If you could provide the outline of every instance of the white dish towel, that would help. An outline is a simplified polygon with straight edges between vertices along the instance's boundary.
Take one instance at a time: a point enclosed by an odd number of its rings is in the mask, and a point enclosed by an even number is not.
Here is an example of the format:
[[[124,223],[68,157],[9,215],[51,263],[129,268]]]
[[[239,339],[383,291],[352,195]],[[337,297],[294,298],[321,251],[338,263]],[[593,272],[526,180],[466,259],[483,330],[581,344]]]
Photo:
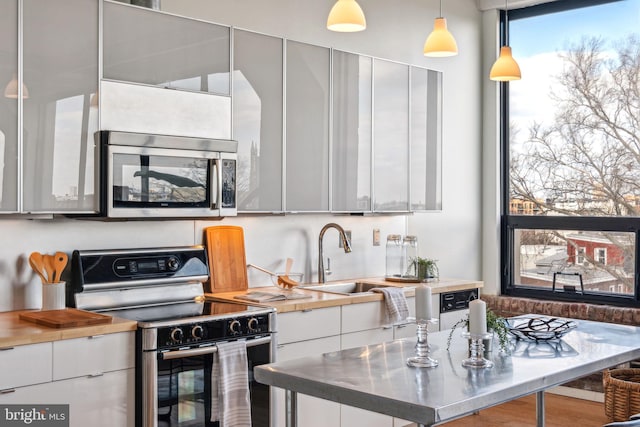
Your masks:
[[[394,287],[383,287],[379,288],[370,289],[374,292],[378,292],[382,293],[384,297],[387,315],[387,321],[392,324],[406,321],[409,314],[408,305],[403,289]]]
[[[212,392],[211,411],[211,422],[219,421],[220,427],[251,427],[251,408],[248,376],[246,342],[242,340],[217,344],[217,352],[213,358],[211,385]]]

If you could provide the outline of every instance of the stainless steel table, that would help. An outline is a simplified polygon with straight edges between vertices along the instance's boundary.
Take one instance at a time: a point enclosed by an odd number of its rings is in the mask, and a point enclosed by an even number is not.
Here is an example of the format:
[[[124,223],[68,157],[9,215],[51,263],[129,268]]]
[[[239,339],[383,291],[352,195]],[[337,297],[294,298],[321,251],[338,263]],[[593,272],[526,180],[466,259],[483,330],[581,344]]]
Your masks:
[[[517,341],[511,355],[505,356],[494,350],[490,358],[496,366],[489,369],[462,368],[461,362],[467,355],[467,343],[456,330],[450,351],[446,351],[447,331],[430,334],[431,356],[439,361],[439,366],[432,368],[413,368],[406,365],[406,359],[414,354],[415,339],[400,340],[255,367],[255,377],[258,382],[286,389],[287,427],[297,427],[297,392],[416,422],[422,426],[436,425],[482,409],[537,392],[537,426],[544,427],[544,390],[566,382],[640,357],[640,328],[636,327],[577,320],[578,327],[570,332],[561,341],[541,343]]]

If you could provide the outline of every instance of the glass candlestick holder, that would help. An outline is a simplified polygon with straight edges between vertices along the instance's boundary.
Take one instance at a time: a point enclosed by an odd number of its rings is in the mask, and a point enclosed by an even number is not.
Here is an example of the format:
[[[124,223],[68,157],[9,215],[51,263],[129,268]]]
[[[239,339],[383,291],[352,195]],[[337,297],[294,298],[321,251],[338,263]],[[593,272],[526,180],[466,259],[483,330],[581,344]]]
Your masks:
[[[484,357],[484,345],[483,340],[491,338],[493,334],[489,333],[473,334],[466,332],[461,335],[470,340],[469,353],[470,351],[470,357],[462,361],[462,365],[465,367],[476,368],[491,368],[494,363]]]
[[[417,325],[416,333],[417,337],[417,342],[415,347],[416,355],[407,359],[407,364],[412,367],[434,367],[438,366],[438,361],[430,357],[430,346],[428,342],[428,325],[438,323],[438,319],[433,318],[429,319],[416,319],[410,318],[409,321],[414,321]]]

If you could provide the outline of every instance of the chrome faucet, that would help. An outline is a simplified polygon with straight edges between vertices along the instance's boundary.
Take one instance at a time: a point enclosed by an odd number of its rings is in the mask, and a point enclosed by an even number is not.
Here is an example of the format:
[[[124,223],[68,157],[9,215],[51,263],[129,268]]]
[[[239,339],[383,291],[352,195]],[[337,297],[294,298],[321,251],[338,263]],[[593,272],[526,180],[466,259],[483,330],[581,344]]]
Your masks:
[[[351,245],[349,239],[348,239],[344,230],[341,226],[335,223],[327,223],[321,230],[319,236],[319,249],[318,253],[319,257],[318,262],[318,283],[325,283],[325,275],[323,255],[323,237],[326,231],[330,228],[335,228],[340,233],[340,237],[342,241],[343,248],[345,253],[351,253]]]

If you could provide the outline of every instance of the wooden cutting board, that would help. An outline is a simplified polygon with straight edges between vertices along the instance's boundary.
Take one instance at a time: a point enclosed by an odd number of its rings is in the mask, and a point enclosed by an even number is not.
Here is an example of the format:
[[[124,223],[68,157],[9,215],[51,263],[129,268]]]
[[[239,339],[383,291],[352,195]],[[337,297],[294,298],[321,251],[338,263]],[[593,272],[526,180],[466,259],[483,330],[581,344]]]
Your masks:
[[[37,311],[22,313],[19,316],[20,319],[46,326],[56,328],[76,327],[108,323],[112,322],[112,317],[107,315],[80,310],[73,308],[66,308],[59,310],[55,310]]]
[[[246,260],[243,228],[238,226],[213,226],[205,228],[204,233],[204,238],[207,250],[210,271],[209,292],[215,293],[220,292],[247,290],[248,286]]]

